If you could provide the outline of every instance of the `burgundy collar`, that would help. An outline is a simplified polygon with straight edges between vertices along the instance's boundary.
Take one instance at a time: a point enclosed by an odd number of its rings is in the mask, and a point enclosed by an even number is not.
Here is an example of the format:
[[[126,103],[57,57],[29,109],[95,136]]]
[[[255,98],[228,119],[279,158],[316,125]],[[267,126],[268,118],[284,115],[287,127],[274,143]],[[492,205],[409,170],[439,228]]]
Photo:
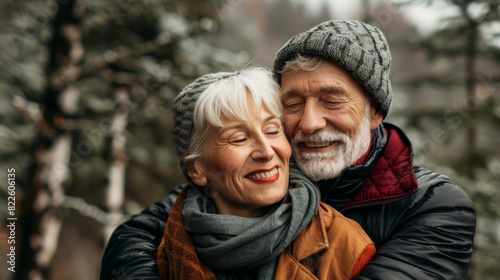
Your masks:
[[[364,182],[355,196],[348,205],[349,206],[372,201],[390,199],[403,196],[415,190],[418,186],[413,170],[412,147],[410,142],[404,133],[398,128],[390,124],[384,124],[384,130],[388,139],[384,150],[381,156],[375,164],[372,170]]]

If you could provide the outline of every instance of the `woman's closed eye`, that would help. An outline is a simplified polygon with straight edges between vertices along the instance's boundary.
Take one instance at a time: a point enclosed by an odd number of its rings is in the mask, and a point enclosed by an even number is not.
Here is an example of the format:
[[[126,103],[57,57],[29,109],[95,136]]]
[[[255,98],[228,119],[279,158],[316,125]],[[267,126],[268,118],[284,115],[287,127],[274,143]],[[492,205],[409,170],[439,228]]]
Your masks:
[[[238,144],[239,143],[244,143],[247,139],[248,141],[248,137],[245,135],[239,135],[241,136],[231,137],[233,138],[229,139],[229,142]]]
[[[272,123],[273,124],[269,124],[264,128],[263,132],[267,135],[277,135],[283,131],[282,127],[280,124]]]
[[[239,144],[243,143],[248,140],[249,136],[245,129],[239,128],[228,128],[222,130],[219,135],[220,138],[219,138],[221,142],[232,144]]]
[[[280,133],[281,131],[282,133],[282,128],[278,127],[275,127],[267,129],[264,133],[268,135],[276,135]]]

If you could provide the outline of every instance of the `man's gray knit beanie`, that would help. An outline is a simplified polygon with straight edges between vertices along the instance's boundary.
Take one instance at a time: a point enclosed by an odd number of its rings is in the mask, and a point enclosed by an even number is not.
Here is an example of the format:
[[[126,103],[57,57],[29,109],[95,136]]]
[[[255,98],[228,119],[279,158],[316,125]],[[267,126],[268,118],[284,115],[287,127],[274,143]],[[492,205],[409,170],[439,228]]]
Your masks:
[[[203,75],[184,88],[174,100],[173,105],[174,126],[173,127],[173,141],[176,148],[176,152],[180,162],[180,166],[187,180],[191,183],[190,178],[187,173],[187,166],[183,159],[188,155],[194,123],[193,119],[194,117],[194,109],[197,101],[200,96],[209,86],[218,81],[229,77],[237,72],[232,73],[226,72],[221,72],[217,73],[214,73]]]
[[[367,92],[380,106],[384,111],[384,120],[389,113],[392,102],[392,91],[389,77],[391,58],[389,47],[383,34],[378,28],[358,21],[333,20],[322,23],[308,31],[299,34],[290,39],[278,52],[274,60],[273,72],[278,82],[281,86],[281,72],[287,61],[294,59],[298,55],[310,55],[323,57],[346,69],[364,88]]]

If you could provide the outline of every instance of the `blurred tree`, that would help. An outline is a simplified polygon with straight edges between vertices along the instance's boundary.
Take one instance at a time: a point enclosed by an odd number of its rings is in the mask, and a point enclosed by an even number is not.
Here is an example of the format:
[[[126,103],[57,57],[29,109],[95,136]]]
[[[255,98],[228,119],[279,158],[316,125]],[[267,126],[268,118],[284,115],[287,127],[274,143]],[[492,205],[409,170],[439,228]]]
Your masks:
[[[97,277],[101,251],[109,234],[122,219],[164,196],[175,184],[183,182],[171,146],[171,101],[182,87],[199,75],[213,71],[238,69],[254,56],[262,56],[261,63],[269,66],[275,53],[289,37],[331,17],[324,8],[318,16],[312,16],[301,6],[289,1],[193,0],[160,1],[156,0],[1,0],[0,5],[0,179],[5,182],[7,168],[16,168],[17,230],[17,249],[24,248],[17,260],[17,278],[29,279],[25,272],[31,271],[53,279],[93,279]],[[375,5],[381,1],[364,0],[359,16],[385,29],[393,55],[393,85],[396,97],[389,122],[401,122],[414,141],[415,160],[418,164],[451,176],[473,197],[480,216],[477,245],[481,256],[471,271],[471,279],[495,279],[499,256],[498,218],[500,214],[499,191],[500,169],[498,72],[499,50],[490,40],[498,37],[498,1],[405,0],[398,3],[439,3],[456,7],[457,17],[448,20],[442,29],[428,35],[418,35],[396,7]],[[468,16],[474,20],[475,32],[469,33]],[[6,222],[5,207],[0,209],[0,223]],[[6,199],[6,187],[0,184],[0,198]],[[466,86],[468,72],[475,73],[475,78]],[[468,139],[468,127],[472,127],[477,132]],[[213,36],[224,28],[228,36]],[[471,37],[476,37],[475,46],[469,45]],[[6,271],[5,262],[0,262],[0,268]],[[5,242],[0,242],[0,251],[4,250]],[[475,160],[469,161],[470,152]]]
[[[72,275],[64,264],[53,265],[65,222],[89,218],[95,222],[78,224],[82,232],[104,245],[116,225],[131,213],[164,196],[178,183],[183,182],[171,141],[171,102],[178,92],[196,77],[209,72],[238,69],[248,61],[248,55],[214,47],[199,39],[200,35],[216,33],[221,23],[220,16],[227,2],[222,0],[201,1],[197,0],[176,1],[96,0],[36,0],[14,1],[2,1],[0,27],[0,43],[2,47],[0,66],[1,105],[7,108],[1,111],[0,144],[4,170],[14,166],[18,171],[17,194],[18,234],[17,279],[47,279],[70,273],[72,279],[95,279],[99,273],[95,269],[80,275]],[[1,196],[6,197],[6,189],[1,188]]]

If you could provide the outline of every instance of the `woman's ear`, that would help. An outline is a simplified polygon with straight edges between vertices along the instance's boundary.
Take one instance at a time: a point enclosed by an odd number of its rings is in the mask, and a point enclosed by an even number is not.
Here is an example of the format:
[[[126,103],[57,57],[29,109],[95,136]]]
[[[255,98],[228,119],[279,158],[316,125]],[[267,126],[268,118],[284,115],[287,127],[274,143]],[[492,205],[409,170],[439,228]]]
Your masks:
[[[195,162],[188,164],[188,174],[191,179],[195,184],[199,186],[203,186],[207,185],[208,181],[207,177],[205,175],[205,169],[203,164],[198,161],[195,161]]]

